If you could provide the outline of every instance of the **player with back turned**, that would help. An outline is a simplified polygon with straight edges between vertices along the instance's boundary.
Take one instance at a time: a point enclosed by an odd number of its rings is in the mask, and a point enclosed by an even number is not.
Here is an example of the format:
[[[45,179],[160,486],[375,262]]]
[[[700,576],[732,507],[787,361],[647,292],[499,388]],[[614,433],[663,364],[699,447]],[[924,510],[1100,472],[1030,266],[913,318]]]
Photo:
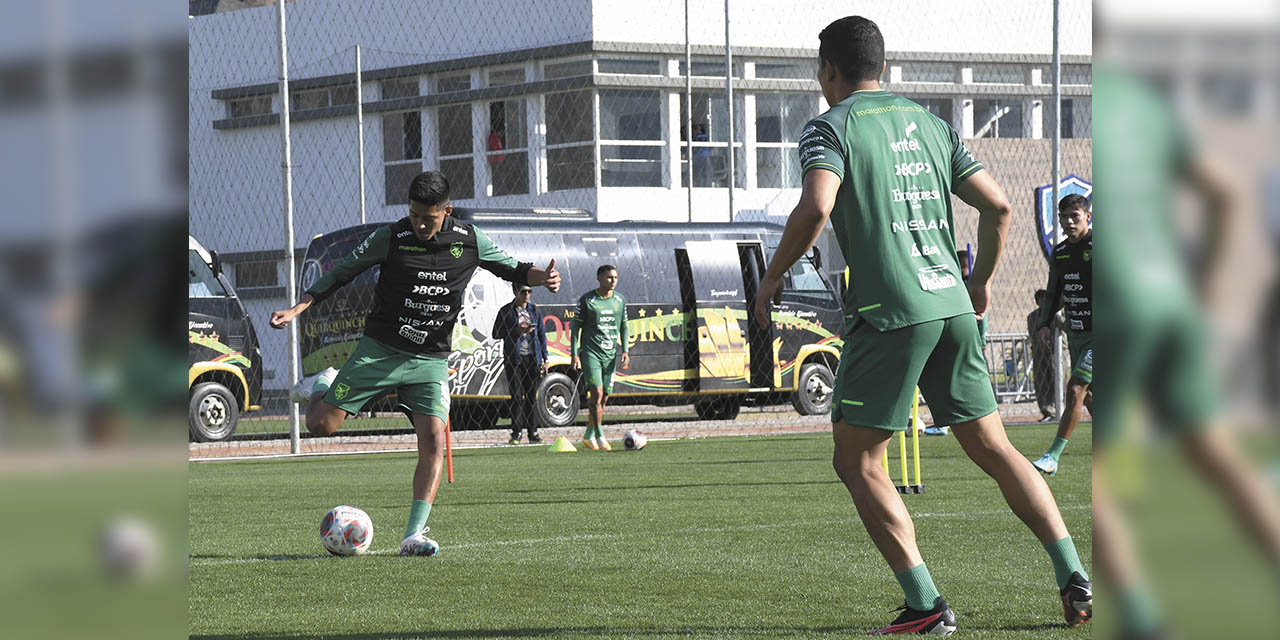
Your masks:
[[[881,461],[893,433],[905,429],[915,388],[919,387],[938,424],[948,424],[966,454],[996,481],[1012,511],[1030,528],[1050,556],[1066,621],[1073,627],[1091,618],[1092,596],[1088,577],[1046,482],[1007,439],[989,380],[977,322],[988,310],[991,282],[1009,224],[1011,209],[1005,193],[962,143],[952,127],[917,104],[881,89],[878,79],[885,70],[884,39],[875,23],[857,15],[835,21],[820,33],[818,80],[830,109],[806,125],[800,140],[803,191],[762,281],[754,311],[760,323],[768,322],[769,300],[779,289],[782,275],[815,243],[829,217],[850,271],[844,342],[833,398],[833,466],[852,497],[863,524],[904,591],[906,602],[900,617],[872,634],[950,634],[958,627],[954,613],[940,595],[917,546],[913,521]],[[966,292],[956,255],[951,193],[979,210],[978,252]]]
[[[270,326],[279,329],[372,266],[380,266],[373,308],[367,318],[364,335],[341,370],[328,369],[300,381],[289,394],[294,401],[306,404],[306,427],[314,436],[332,436],[349,415],[359,412],[367,402],[393,389],[409,415],[417,435],[418,459],[412,482],[412,501],[400,555],[433,556],[440,546],[425,535],[427,518],[439,486],[450,401],[447,357],[452,350],[451,337],[472,274],[479,266],[507,280],[557,291],[561,280],[552,260],[545,270],[515,260],[497,247],[479,227],[453,219],[449,183],[442,173],[431,171],[418,174],[409,185],[409,216],[375,230],[349,256],[313,284],[295,307],[271,313]]]

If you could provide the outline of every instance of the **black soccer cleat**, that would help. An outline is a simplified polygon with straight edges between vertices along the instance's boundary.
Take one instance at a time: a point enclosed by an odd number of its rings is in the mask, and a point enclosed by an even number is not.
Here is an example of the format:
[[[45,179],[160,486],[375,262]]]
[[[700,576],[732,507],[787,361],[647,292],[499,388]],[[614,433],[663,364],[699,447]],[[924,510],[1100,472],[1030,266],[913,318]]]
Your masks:
[[[927,611],[921,611],[913,609],[905,605],[899,608],[902,613],[889,625],[881,629],[870,631],[868,635],[904,635],[909,634],[949,636],[956,631],[958,627],[955,614],[941,597],[937,597],[934,602],[934,607]]]
[[[1077,627],[1090,621],[1092,617],[1092,588],[1091,583],[1083,578],[1079,572],[1073,572],[1067,584],[1060,592],[1066,623],[1071,627]]]

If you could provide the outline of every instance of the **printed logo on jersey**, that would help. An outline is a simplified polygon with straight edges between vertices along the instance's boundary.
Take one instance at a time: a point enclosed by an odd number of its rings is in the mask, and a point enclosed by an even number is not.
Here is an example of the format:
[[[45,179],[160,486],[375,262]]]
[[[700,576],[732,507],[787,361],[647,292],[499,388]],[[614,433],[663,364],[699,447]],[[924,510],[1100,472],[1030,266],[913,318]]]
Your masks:
[[[914,177],[920,175],[932,174],[931,164],[927,162],[906,162],[904,163],[899,163],[895,165],[895,175],[902,177]]]
[[[418,279],[440,282],[445,282],[447,279],[445,272],[439,271],[419,271],[417,274]]]
[[[922,201],[936,201],[941,200],[941,195],[939,191],[935,189],[931,190],[917,190],[905,191],[898,189],[892,189],[893,202],[909,202],[912,209],[917,209],[922,208]]]
[[[410,298],[404,298],[404,308],[417,310],[424,312],[436,312],[447,313],[451,311],[451,306],[446,304],[439,304],[423,302],[417,302]]]
[[[463,252],[463,242],[458,241],[452,243],[450,247],[450,254],[455,258],[460,258]]]
[[[419,345],[424,344],[428,335],[426,331],[419,330],[407,325],[402,325],[399,331],[399,335]]]
[[[1091,249],[1087,249],[1083,251],[1082,257],[1083,261],[1087,263],[1091,261]]]
[[[909,151],[920,151],[922,148],[917,140],[911,138],[912,133],[916,130],[917,126],[915,122],[910,122],[904,131],[904,138],[890,143],[891,150],[896,153],[901,153]]]
[[[397,234],[395,238],[400,239],[412,235],[413,235],[413,231],[409,230],[405,230]]]
[[[346,398],[350,390],[350,386],[345,383],[338,383],[334,388],[334,398],[340,401]]]
[[[433,296],[442,296],[450,293],[450,289],[446,287],[434,285],[415,285],[411,288],[413,294]]]
[[[929,291],[934,291],[947,289],[956,286],[958,282],[957,278],[953,274],[947,273],[948,265],[934,265],[936,266],[923,267],[918,270],[918,279],[922,290]]]
[[[927,231],[941,229],[950,230],[949,222],[943,218],[928,220],[913,218],[906,221],[891,221],[891,233],[897,233],[907,231],[913,232],[922,231]]]

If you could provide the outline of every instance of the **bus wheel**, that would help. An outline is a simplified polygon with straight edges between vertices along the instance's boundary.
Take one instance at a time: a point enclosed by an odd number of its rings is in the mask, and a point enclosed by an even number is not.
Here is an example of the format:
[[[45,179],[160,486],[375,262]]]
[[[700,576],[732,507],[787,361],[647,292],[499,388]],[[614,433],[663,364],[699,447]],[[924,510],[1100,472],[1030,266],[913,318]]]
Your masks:
[[[800,370],[798,389],[792,395],[792,403],[797,412],[802,415],[817,415],[830,412],[833,394],[834,376],[826,364],[819,362],[808,362]]]
[[[695,412],[701,420],[735,420],[740,412],[742,397],[734,395],[726,395],[698,401],[694,405]]]
[[[541,380],[536,393],[537,418],[542,427],[562,427],[571,425],[576,419],[581,406],[581,399],[574,380],[561,373],[550,373]]]
[[[213,442],[225,440],[233,434],[239,417],[239,410],[233,395],[226,387],[215,382],[205,382],[195,386],[191,392],[189,408],[189,432],[191,439],[200,442]]]

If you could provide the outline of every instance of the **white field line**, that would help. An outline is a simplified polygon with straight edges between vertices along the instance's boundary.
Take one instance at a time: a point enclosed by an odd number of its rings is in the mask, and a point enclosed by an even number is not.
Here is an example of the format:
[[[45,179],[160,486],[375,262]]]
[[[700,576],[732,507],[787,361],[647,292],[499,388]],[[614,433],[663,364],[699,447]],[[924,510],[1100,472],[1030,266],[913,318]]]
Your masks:
[[[586,541],[634,538],[647,538],[676,535],[753,531],[795,527],[797,523],[774,523],[715,527],[698,527],[657,532],[643,532],[596,534],[579,534],[555,537],[502,540],[445,545],[441,547],[447,554],[457,550],[481,550],[507,547],[569,543],[577,543]],[[1010,510],[996,510],[965,512],[928,512],[911,514],[913,519],[932,518],[1014,516]],[[190,559],[189,565],[194,567],[205,566],[218,566],[278,561],[270,557],[228,558]],[[847,525],[860,522],[855,518],[826,521],[810,521],[801,524],[812,526]],[[1091,505],[1059,506],[1060,511],[1079,511],[1092,509]],[[379,549],[370,552],[366,555],[388,555],[397,553],[399,549]],[[275,558],[284,559],[309,559],[282,554]],[[315,558],[322,559],[330,556],[323,554],[315,554]]]

